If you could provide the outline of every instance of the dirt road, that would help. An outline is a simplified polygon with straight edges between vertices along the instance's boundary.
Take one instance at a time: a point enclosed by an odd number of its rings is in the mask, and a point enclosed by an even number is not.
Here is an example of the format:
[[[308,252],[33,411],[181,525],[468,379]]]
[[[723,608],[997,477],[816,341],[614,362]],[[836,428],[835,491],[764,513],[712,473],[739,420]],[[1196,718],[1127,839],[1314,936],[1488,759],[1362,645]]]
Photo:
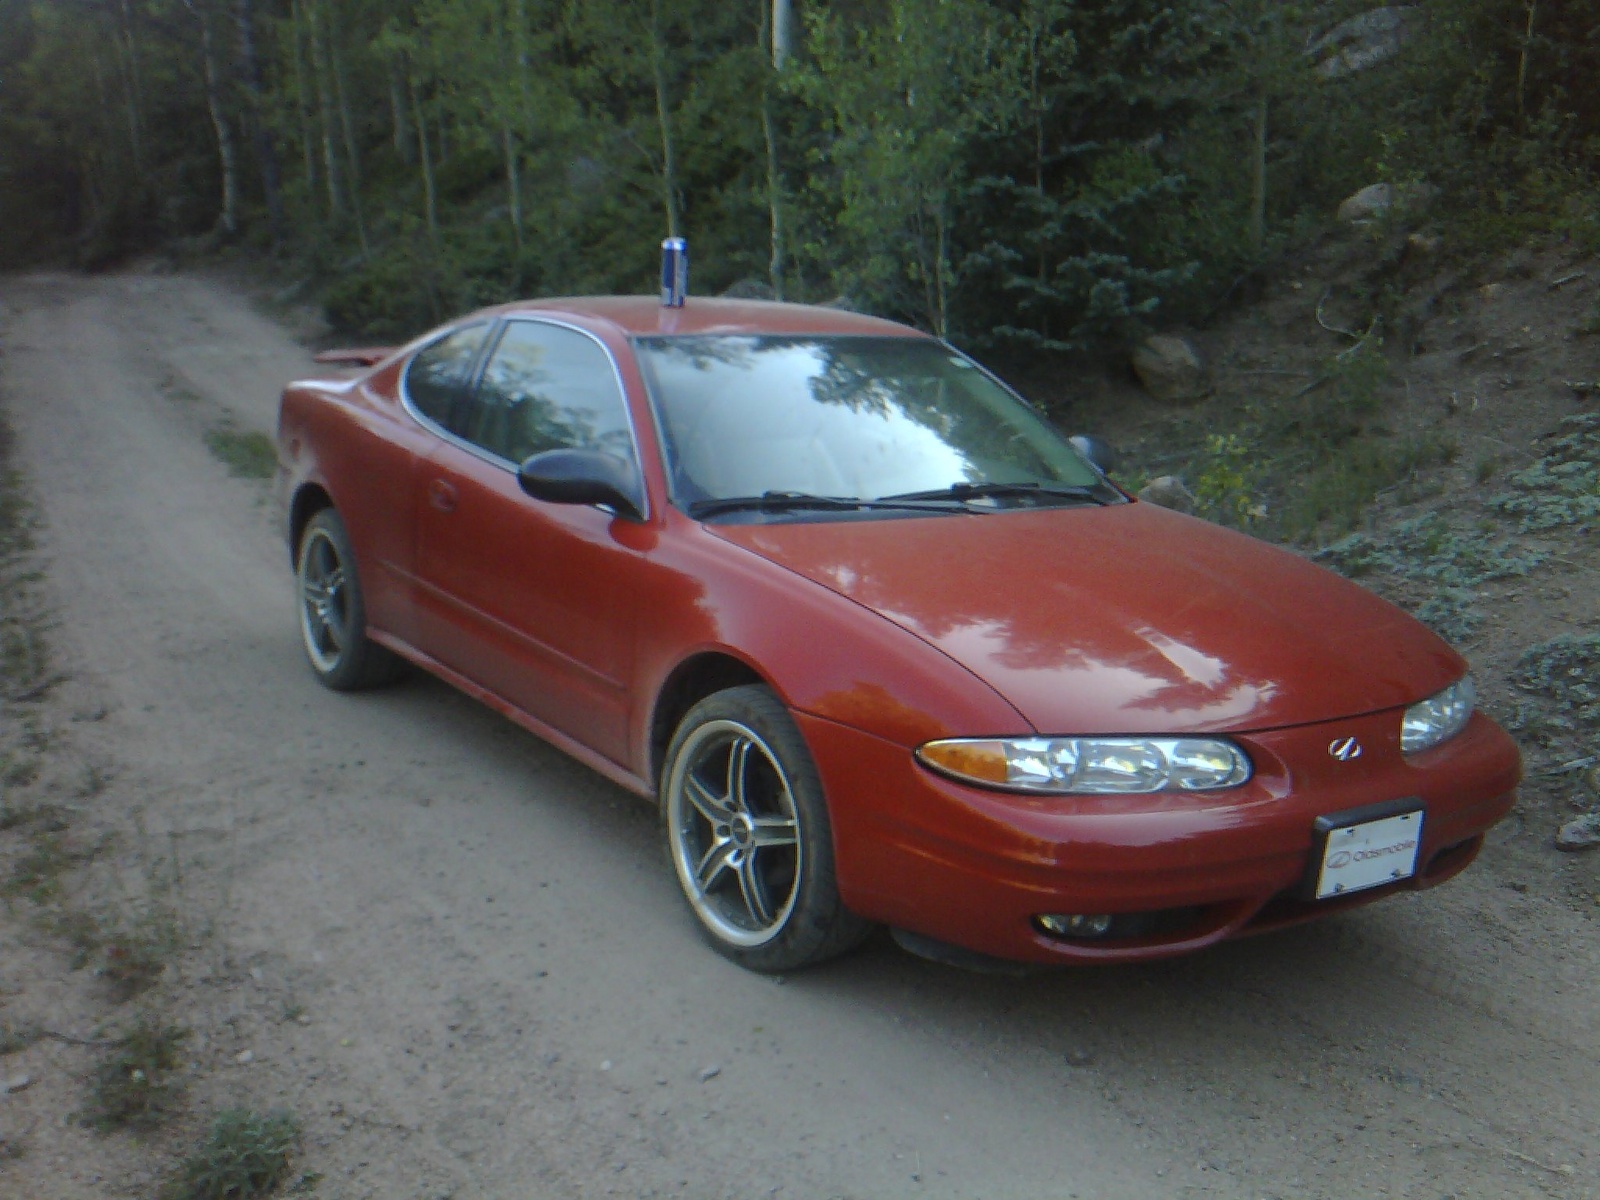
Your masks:
[[[147,834],[181,849],[187,902],[205,911],[236,970],[190,977],[196,1058],[215,1067],[211,1091],[299,1112],[320,1196],[409,1200],[624,1196],[1001,1197],[1600,1197],[1600,961],[1595,916],[1542,889],[1539,837],[1509,822],[1474,871],[1453,885],[1301,931],[1239,943],[1184,962],[1013,979],[967,975],[910,958],[883,941],[824,969],[778,981],[742,973],[700,945],[660,856],[652,811],[509,724],[427,678],[354,698],[315,685],[296,644],[288,557],[261,483],[230,476],[203,439],[219,423],[270,433],[281,383],[309,367],[305,348],[223,282],[136,272],[93,279],[43,275],[0,280],[0,385],[43,511],[45,552],[72,702],[107,709],[74,733],[113,780],[97,802],[140,810]],[[131,1186],[71,1162],[51,1168],[50,1195],[129,1195]]]

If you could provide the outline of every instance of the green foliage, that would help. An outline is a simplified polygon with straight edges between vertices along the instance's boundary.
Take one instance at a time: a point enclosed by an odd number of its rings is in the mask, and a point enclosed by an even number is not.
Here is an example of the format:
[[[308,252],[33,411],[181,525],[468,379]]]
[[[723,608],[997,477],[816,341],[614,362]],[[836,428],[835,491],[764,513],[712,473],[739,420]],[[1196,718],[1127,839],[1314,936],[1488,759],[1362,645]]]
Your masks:
[[[1458,588],[1474,588],[1491,581],[1524,576],[1545,559],[1538,550],[1521,550],[1495,537],[1492,530],[1463,531],[1453,526],[1444,516],[1436,512],[1395,524],[1381,536],[1368,533],[1353,533],[1321,550],[1318,556],[1353,578],[1381,570],[1405,578],[1427,581]]]
[[[301,1139],[299,1124],[287,1111],[275,1110],[262,1114],[246,1109],[230,1109],[217,1116],[204,1142],[185,1160],[163,1196],[163,1200],[254,1200],[265,1196],[287,1179],[291,1158]]]
[[[1534,466],[1510,475],[1509,482],[1516,491],[1497,496],[1492,503],[1503,513],[1520,517],[1523,532],[1538,532],[1600,519],[1600,413],[1588,413],[1566,418],[1559,427],[1562,431]]]
[[[1593,164],[1600,141],[1600,10],[1576,0],[1427,0],[1405,7],[1409,41],[1382,66],[1334,77],[1319,72],[1306,47],[1340,20],[1371,8],[1357,0],[869,0],[800,6],[806,23],[783,70],[772,66],[769,5],[690,0],[391,0],[342,4],[141,0],[71,7],[49,0],[0,0],[0,262],[50,255],[98,265],[165,238],[216,244],[226,181],[238,196],[239,238],[293,255],[326,291],[335,322],[382,337],[403,337],[461,309],[518,295],[650,289],[657,241],[671,228],[693,241],[697,292],[762,280],[796,299],[837,297],[962,339],[1040,355],[1122,342],[1151,323],[1207,317],[1288,241],[1318,227],[1348,191],[1379,178],[1440,186],[1457,225],[1451,245],[1485,244],[1537,231],[1600,247]],[[207,97],[202,34],[208,20],[223,89]]]
[[[178,1052],[188,1033],[178,1027],[159,1024],[142,1014],[129,1031],[118,1038],[94,1071],[89,1097],[81,1116],[84,1123],[102,1131],[126,1128],[146,1130],[156,1127],[172,1113],[180,1100],[182,1087],[169,1077],[179,1065]]]
[[[1237,435],[1208,435],[1207,440],[1207,456],[1198,462],[1193,491],[1198,503],[1199,514],[1219,523],[1246,529],[1267,515],[1257,496],[1259,485],[1259,457],[1256,450]]]
[[[227,425],[208,430],[204,438],[212,453],[236,476],[255,479],[269,479],[275,474],[278,462],[276,444],[267,435],[252,431],[240,431]]]
[[[1566,635],[1532,646],[1523,653],[1511,678],[1513,685],[1537,698],[1539,732],[1548,738],[1553,732],[1593,734],[1600,729],[1600,635]]]
[[[1462,531],[1437,512],[1395,524],[1383,534],[1353,533],[1318,551],[1317,558],[1353,579],[1380,573],[1424,586],[1425,598],[1415,607],[1415,615],[1451,641],[1464,641],[1475,632],[1480,622],[1478,588],[1491,581],[1524,576],[1544,561],[1539,551],[1522,550],[1497,537],[1493,530]]]

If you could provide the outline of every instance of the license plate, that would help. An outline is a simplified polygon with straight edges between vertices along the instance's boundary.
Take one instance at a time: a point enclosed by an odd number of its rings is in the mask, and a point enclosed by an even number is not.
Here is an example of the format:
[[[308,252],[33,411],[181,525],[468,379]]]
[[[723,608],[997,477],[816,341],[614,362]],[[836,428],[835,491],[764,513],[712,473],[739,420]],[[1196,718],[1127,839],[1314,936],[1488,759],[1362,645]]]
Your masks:
[[[1321,862],[1314,893],[1317,899],[1339,896],[1408,878],[1415,874],[1421,840],[1423,813],[1418,809],[1375,819],[1336,824],[1325,818],[1317,824],[1325,832]]]

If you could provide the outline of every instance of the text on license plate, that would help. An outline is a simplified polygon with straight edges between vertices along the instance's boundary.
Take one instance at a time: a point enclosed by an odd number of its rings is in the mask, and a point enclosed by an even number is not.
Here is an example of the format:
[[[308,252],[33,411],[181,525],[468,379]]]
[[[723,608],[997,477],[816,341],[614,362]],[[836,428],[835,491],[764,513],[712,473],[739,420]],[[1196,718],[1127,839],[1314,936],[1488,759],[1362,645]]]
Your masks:
[[[1420,846],[1423,812],[1415,811],[1332,829],[1327,834],[1315,895],[1320,899],[1373,887],[1412,876],[1415,872]]]

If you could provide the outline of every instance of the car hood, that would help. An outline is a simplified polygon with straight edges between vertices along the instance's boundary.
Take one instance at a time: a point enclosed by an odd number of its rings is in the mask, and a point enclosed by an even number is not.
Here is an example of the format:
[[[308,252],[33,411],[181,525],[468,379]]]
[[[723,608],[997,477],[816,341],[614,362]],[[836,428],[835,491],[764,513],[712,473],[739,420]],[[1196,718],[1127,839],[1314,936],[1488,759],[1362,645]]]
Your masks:
[[[1441,639],[1398,609],[1353,584],[1286,551],[1206,522],[1146,504],[874,520],[836,520],[706,527],[716,535],[851,599],[933,644],[996,689],[1041,733],[1138,733],[1267,729],[1346,717],[1411,704],[1460,677],[1466,665]]]

